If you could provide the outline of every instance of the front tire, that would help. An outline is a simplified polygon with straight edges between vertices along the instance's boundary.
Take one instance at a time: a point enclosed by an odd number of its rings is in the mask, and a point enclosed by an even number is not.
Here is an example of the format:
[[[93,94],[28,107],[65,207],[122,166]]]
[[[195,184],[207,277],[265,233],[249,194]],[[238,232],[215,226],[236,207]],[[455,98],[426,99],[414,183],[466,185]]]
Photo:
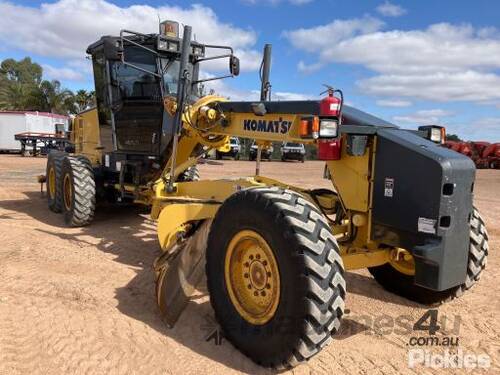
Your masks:
[[[90,161],[86,158],[82,156],[66,156],[63,161],[62,168],[62,182],[63,208],[64,218],[67,225],[75,227],[88,225],[93,220],[96,202],[96,190],[93,170]]]
[[[211,303],[226,338],[243,353],[260,365],[279,369],[290,368],[318,353],[332,338],[339,328],[344,309],[344,300],[346,292],[343,266],[337,243],[324,216],[310,203],[297,193],[277,188],[255,188],[237,192],[227,199],[218,211],[211,228],[208,240],[206,271]]]
[[[414,284],[413,276],[406,275],[398,271],[388,263],[381,266],[368,268],[369,271],[378,283],[385,289],[395,294],[416,302],[427,305],[431,305],[440,304],[459,297],[479,281],[482,272],[486,267],[488,252],[488,234],[484,222],[476,208],[474,208],[470,224],[470,237],[469,254],[466,279],[464,283],[456,287],[441,291],[435,291],[418,286]]]

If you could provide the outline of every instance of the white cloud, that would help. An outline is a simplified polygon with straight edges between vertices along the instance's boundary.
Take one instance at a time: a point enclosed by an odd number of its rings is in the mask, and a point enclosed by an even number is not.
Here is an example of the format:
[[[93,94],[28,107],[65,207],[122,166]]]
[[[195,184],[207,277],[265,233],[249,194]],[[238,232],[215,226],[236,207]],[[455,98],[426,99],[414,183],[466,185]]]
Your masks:
[[[260,90],[247,90],[235,89],[231,84],[231,79],[221,80],[208,81],[204,83],[207,94],[211,89],[215,94],[229,98],[231,100],[240,101],[258,101],[260,98]],[[317,96],[299,93],[289,92],[272,91],[272,100],[304,100],[317,99]],[[213,73],[201,72],[200,77],[204,79],[214,77]]]
[[[491,134],[494,134],[495,138],[494,138],[497,142],[500,138],[500,117],[487,117],[485,118],[481,118],[479,119],[475,122],[473,124],[476,129],[476,132],[487,132]]]
[[[431,109],[429,110],[422,110],[400,116],[395,116],[391,119],[396,123],[405,127],[415,128],[415,126],[426,125],[438,125],[445,126],[447,133],[456,134],[461,138],[465,140],[482,140],[492,142],[498,142],[500,138],[500,117],[480,117],[468,122],[456,122],[464,120],[453,112],[440,109]]]
[[[241,0],[245,3],[252,5],[257,5],[261,3],[272,5],[274,6],[284,2],[287,2],[293,5],[302,5],[310,3],[315,0]]]
[[[0,23],[0,42],[13,48],[22,49],[33,54],[74,60],[84,58],[87,46],[104,35],[117,35],[121,29],[129,29],[145,33],[158,32],[158,15],[163,19],[172,19],[184,24],[192,25],[198,41],[213,44],[231,45],[242,56],[250,56],[254,58],[241,61],[241,70],[257,70],[261,61],[255,62],[258,53],[253,48],[256,42],[256,33],[250,29],[245,29],[220,21],[212,9],[202,5],[194,5],[185,8],[178,6],[167,6],[154,7],[146,5],[136,5],[121,7],[104,0],[60,0],[53,3],[44,3],[37,7],[31,7],[0,1],[0,12],[2,19]]]
[[[439,71],[455,72],[470,68],[487,69],[500,68],[500,61],[497,57],[500,53],[500,34],[495,38],[481,38],[471,26],[456,26],[448,24],[438,24],[432,25],[425,30],[399,31],[401,30],[381,31],[382,24],[374,20],[369,23],[369,29],[359,30],[359,35],[354,34],[358,29],[351,28],[345,33],[338,33],[335,28],[327,27],[343,21],[335,21],[329,25],[285,33],[293,45],[311,52],[319,53],[320,60],[326,63],[334,61],[348,63],[362,64],[375,71],[387,73],[425,73]],[[329,35],[327,30],[321,31],[325,26],[332,30],[333,36]],[[316,40],[312,42],[305,39],[312,37],[317,32]],[[300,38],[305,34],[308,38]]]
[[[484,73],[468,70],[470,71],[458,72],[454,73],[448,72],[440,72],[417,75],[396,74],[392,75],[381,75],[358,82],[360,89],[367,94],[396,97],[410,97],[418,99],[437,101],[457,101],[488,102],[494,100],[500,100],[500,76],[493,73]]]
[[[456,133],[463,139],[468,140],[498,142],[500,138],[500,117],[484,117],[468,123],[452,124],[446,124],[447,133]]]
[[[389,99],[387,100],[377,100],[376,103],[378,106],[387,107],[396,107],[394,108],[408,107],[412,105],[412,101],[393,99]]]
[[[382,16],[391,17],[398,17],[403,15],[407,13],[406,9],[405,9],[398,5],[388,2],[390,1],[385,1],[384,3],[380,5],[376,8],[377,12],[381,14]]]
[[[92,72],[92,64],[90,59],[77,59],[75,60],[69,60],[67,63],[68,66],[79,71],[90,75]]]
[[[440,109],[432,109],[430,110],[420,110],[413,113],[401,116],[394,116],[393,119],[396,123],[410,124],[415,125],[424,125],[439,124],[442,120],[442,118],[448,117],[453,115],[455,113]]]
[[[319,97],[310,95],[297,93],[287,92],[275,92],[273,93],[272,94],[272,100],[283,101],[305,100],[309,100],[316,99]]]
[[[44,78],[52,80],[52,79],[61,81],[62,80],[80,81],[84,80],[84,76],[81,72],[71,68],[67,67],[54,67],[50,65],[44,64],[42,66],[43,70]]]
[[[283,36],[287,38],[294,47],[310,52],[319,52],[323,50],[332,48],[332,46],[341,42],[358,36],[372,33],[380,29],[384,24],[382,21],[368,16],[346,20],[336,20],[326,25],[317,26],[312,28],[304,28],[283,32]]]
[[[241,101],[258,101],[260,98],[260,91],[256,90],[251,90],[249,91],[236,89],[230,85],[230,81],[211,81],[206,84],[207,89],[213,89],[216,94],[229,98],[230,100]],[[306,100],[310,100],[316,98],[318,98],[311,95],[289,92],[276,92],[272,92],[272,101],[283,101]]]
[[[486,28],[476,29],[469,25],[454,25],[446,23],[434,24],[423,30],[414,30],[404,31],[398,30],[382,31],[384,24],[376,19],[367,17],[363,19],[336,20],[328,24],[295,31],[287,31],[282,34],[298,49],[308,51],[315,55],[315,62],[310,65],[300,62],[297,69],[305,73],[317,70],[330,63],[340,63],[359,64],[379,74],[358,82],[360,88],[366,93],[391,97],[405,97],[445,101],[466,100],[485,103],[493,101],[497,104],[500,97],[500,76],[496,72],[500,67],[500,32],[494,28]]]
[[[306,64],[304,61],[300,60],[297,66],[298,71],[305,74],[310,74],[315,72],[322,68],[323,64],[322,63],[318,63]]]

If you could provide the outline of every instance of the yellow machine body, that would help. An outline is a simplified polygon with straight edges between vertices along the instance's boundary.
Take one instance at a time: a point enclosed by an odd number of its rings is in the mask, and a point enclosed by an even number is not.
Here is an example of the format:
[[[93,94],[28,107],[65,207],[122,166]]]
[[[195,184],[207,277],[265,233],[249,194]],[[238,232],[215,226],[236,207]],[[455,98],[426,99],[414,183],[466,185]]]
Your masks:
[[[203,81],[238,76],[240,64],[231,47],[201,44],[191,40],[191,27],[185,26],[181,41],[174,21],[160,24],[169,34],[143,34],[122,29],[119,37],[104,36],[86,50],[92,57],[99,109],[84,111],[74,118],[71,137],[77,157],[58,152],[48,156],[49,209],[64,213],[65,222],[73,226],[88,225],[93,218],[96,201],[100,198],[113,202],[132,202],[150,207],[151,218],[157,222],[157,234],[162,253],[154,262],[156,298],[163,319],[170,326],[174,325],[204,274],[216,318],[231,343],[259,364],[282,369],[293,367],[321,350],[339,329],[344,309],[346,286],[343,271],[366,268],[387,289],[418,302],[439,301],[468,289],[486,263],[487,235],[478,213],[463,209],[458,216],[441,216],[450,207],[469,202],[472,210],[473,166],[431,142],[435,126],[408,131],[344,104],[342,92],[329,86],[322,100],[272,102],[269,83],[270,45],[266,45],[261,70],[261,99],[254,102],[229,101],[221,96],[203,94]],[[325,178],[331,179],[332,189],[304,188],[260,175],[262,149],[282,142],[317,146],[320,159],[325,161]],[[237,148],[230,145],[231,137],[254,140],[258,148],[254,176],[200,180],[196,163],[222,164],[202,158],[213,151],[218,159],[224,152],[238,159]],[[216,58],[229,58],[230,75],[200,80],[198,63]],[[226,49],[227,54],[205,57],[205,48]],[[233,321],[253,332],[245,336],[230,327]],[[466,227],[482,252],[465,243]],[[140,67],[131,51],[140,46],[144,57]],[[295,328],[282,333],[281,324],[291,319]],[[420,180],[412,175],[416,169],[427,171]],[[469,263],[466,257],[471,250],[478,262]],[[304,160],[302,146],[298,154]]]
[[[101,147],[101,137],[97,109],[90,109],[79,114],[73,119],[71,139],[75,147],[75,153],[85,155],[95,166],[101,163],[102,150]]]
[[[371,221],[371,194],[376,144],[376,137],[363,156],[351,156],[347,153],[344,141],[340,160],[326,161],[334,189],[338,194],[334,196],[319,197],[323,206],[332,207],[338,198],[350,216],[341,225],[332,225],[332,232],[339,238],[346,269],[357,269],[383,264],[391,261],[391,251],[387,248],[379,248],[378,244],[371,242],[369,237]],[[173,245],[180,232],[191,222],[213,218],[219,206],[232,194],[244,188],[263,186],[277,186],[290,189],[298,192],[316,205],[308,190],[261,176],[227,180],[221,179],[209,181],[177,182],[172,193],[167,192],[166,183],[170,168],[170,161],[168,161],[160,179],[140,188],[135,202],[151,206],[151,216],[158,221],[158,236],[161,247],[166,251]],[[187,109],[188,113],[184,115],[183,134],[180,138],[176,161],[176,176],[198,162],[197,158],[191,156],[195,147],[201,144],[209,149],[226,150],[231,136],[254,139],[260,144],[271,142],[289,142],[314,143],[316,140],[300,138],[299,131],[300,114],[280,114],[280,120],[289,124],[288,132],[264,132],[245,129],[244,124],[248,120],[265,121],[276,120],[276,115],[268,114],[260,117],[252,113],[231,113],[226,116],[225,126],[215,125],[218,115],[211,109],[207,109],[211,103],[227,100],[217,96],[205,96]],[[76,153],[85,155],[95,165],[101,164],[102,155],[97,110],[93,109],[79,114],[74,120],[72,137],[74,141]],[[342,239],[351,231],[351,225],[356,225],[356,236],[343,243]],[[124,186],[129,191],[137,191],[136,186]],[[190,126],[189,122],[194,122],[198,125],[196,129]]]
[[[331,181],[338,195],[319,198],[323,206],[332,207],[339,198],[350,218],[340,225],[332,225],[332,232],[337,235],[345,260],[346,269],[364,268],[388,263],[391,258],[390,249],[379,248],[378,244],[371,242],[369,237],[371,221],[371,194],[376,138],[364,156],[349,156],[344,145],[340,160],[326,162],[331,174]],[[200,219],[201,214],[205,220],[208,212],[214,217],[218,207],[233,193],[248,187],[277,186],[293,190],[298,192],[315,204],[308,190],[261,176],[255,176],[247,178],[205,181],[183,182],[175,183],[175,190],[171,193],[167,192],[164,178],[157,180],[154,184],[154,194],[145,199],[152,203],[152,219],[158,219],[159,239],[163,249],[168,250],[172,238],[176,238],[176,231],[182,230],[184,224]],[[193,148],[199,143],[210,148],[215,147],[222,142],[227,142],[228,135],[254,139],[258,142],[291,142],[314,143],[314,139],[304,139],[300,137],[298,128],[301,115],[280,115],[281,120],[291,124],[287,133],[273,133],[245,130],[244,122],[249,120],[264,121],[274,120],[276,115],[258,116],[252,113],[232,113],[226,116],[227,121],[225,126],[216,126],[206,118],[197,118],[201,108],[208,106],[211,102],[224,100],[220,97],[210,96],[202,99],[189,108],[191,121],[198,123],[197,129],[193,129],[188,123],[184,122],[184,135],[180,139],[177,160],[178,175],[184,169],[196,163],[196,158],[191,157]],[[357,227],[356,236],[345,242],[341,241],[356,223]],[[171,206],[175,207],[175,213],[162,214],[163,210],[169,211]],[[168,164],[163,174],[167,176],[170,167]],[[203,127],[210,128],[209,132],[203,133]],[[220,136],[219,140],[213,138],[214,135]],[[201,207],[210,207],[205,210]]]

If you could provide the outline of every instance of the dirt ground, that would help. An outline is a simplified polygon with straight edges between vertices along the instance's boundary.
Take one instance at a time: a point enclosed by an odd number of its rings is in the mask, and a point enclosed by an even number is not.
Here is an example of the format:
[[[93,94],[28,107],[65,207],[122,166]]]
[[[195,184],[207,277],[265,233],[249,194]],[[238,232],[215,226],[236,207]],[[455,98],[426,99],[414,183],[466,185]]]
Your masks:
[[[98,212],[94,223],[90,227],[71,229],[65,227],[61,216],[49,212],[34,176],[44,174],[45,159],[1,155],[0,160],[0,374],[134,374],[265,373],[270,372],[255,365],[224,340],[218,346],[214,340],[206,340],[216,328],[204,284],[190,303],[174,329],[168,329],[160,320],[154,297],[153,261],[159,253],[154,224],[143,210],[117,207]],[[347,312],[340,332],[329,346],[307,363],[292,370],[298,374],[316,373],[367,374],[456,373],[461,371],[426,368],[408,368],[409,339],[416,334],[410,331],[411,326],[428,308],[387,293],[364,271],[347,273]],[[487,269],[479,284],[461,298],[439,308],[441,329],[436,336],[458,336],[460,348],[463,352],[488,355],[492,361],[491,368],[482,373],[500,373],[500,257],[498,252],[500,241],[500,171],[480,170],[477,177],[475,201],[486,221],[490,236],[490,253]],[[293,163],[267,162],[262,165],[262,174],[296,184],[310,186],[329,186],[322,178],[322,162]],[[223,166],[204,165],[200,167],[203,178],[253,174],[254,163],[225,161]],[[443,347],[425,347],[433,353],[443,353]],[[406,320],[408,330],[404,333],[399,323]]]

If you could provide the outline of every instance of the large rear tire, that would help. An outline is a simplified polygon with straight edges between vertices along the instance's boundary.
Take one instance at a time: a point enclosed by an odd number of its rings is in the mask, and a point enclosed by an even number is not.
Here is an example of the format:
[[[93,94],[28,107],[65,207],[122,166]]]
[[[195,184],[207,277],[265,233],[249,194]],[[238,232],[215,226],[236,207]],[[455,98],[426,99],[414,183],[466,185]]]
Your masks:
[[[63,207],[64,218],[67,225],[75,227],[88,225],[93,220],[96,202],[96,190],[93,170],[90,161],[86,158],[82,156],[66,156],[63,161],[62,166],[62,176],[61,187],[63,199]]]
[[[405,274],[398,271],[391,264],[385,264],[381,266],[368,268],[369,271],[380,285],[385,289],[393,293],[408,299],[422,304],[431,305],[440,304],[459,297],[466,291],[470,289],[480,278],[482,272],[486,267],[488,252],[488,234],[484,222],[476,208],[474,208],[470,224],[470,240],[468,264],[466,279],[464,283],[456,287],[442,291],[435,291],[418,286],[414,284],[414,277]]]
[[[208,240],[206,272],[211,303],[226,338],[243,353],[260,365],[279,369],[290,368],[310,358],[328,344],[339,328],[344,309],[344,300],[346,292],[343,265],[338,246],[326,220],[316,207],[294,192],[277,188],[255,188],[238,192],[227,199],[218,211],[211,228]]]
[[[48,206],[50,210],[56,213],[60,213],[62,210],[62,194],[61,187],[62,163],[65,156],[65,153],[58,151],[51,151],[47,156],[46,179],[46,188],[47,192]]]

